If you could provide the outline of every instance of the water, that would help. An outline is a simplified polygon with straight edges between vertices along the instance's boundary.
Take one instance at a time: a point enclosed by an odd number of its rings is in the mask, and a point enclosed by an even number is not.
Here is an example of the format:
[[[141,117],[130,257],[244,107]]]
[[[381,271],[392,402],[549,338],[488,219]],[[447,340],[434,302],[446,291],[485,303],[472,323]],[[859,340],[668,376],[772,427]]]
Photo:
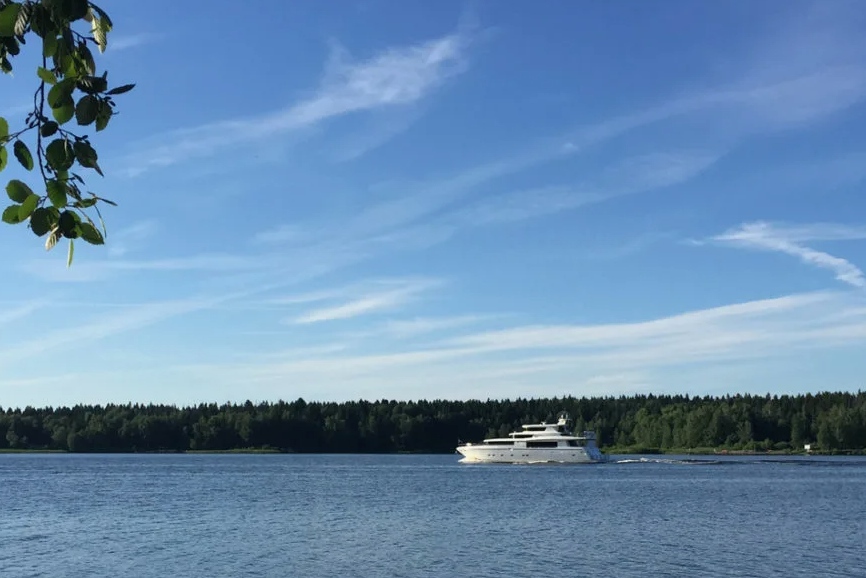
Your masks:
[[[627,461],[602,465],[554,466],[463,465],[453,456],[173,455],[0,455],[0,577],[208,577],[287,577],[300,576],[419,577],[638,576],[866,576],[866,458],[751,459],[742,457]]]

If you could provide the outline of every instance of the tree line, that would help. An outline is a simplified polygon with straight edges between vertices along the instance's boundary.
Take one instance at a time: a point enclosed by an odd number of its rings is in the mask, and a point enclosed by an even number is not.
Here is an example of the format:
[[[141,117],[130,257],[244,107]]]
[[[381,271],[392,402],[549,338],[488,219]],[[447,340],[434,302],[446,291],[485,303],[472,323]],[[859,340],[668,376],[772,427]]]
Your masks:
[[[526,423],[553,421],[562,410],[571,413],[576,431],[595,430],[603,447],[643,451],[708,448],[738,450],[801,450],[807,442],[824,451],[866,450],[866,393],[829,392],[791,396],[749,395],[706,397],[641,395],[616,397],[449,401],[445,400],[395,401],[306,402],[303,398],[291,402],[204,404],[187,407],[136,404],[0,409],[0,450],[56,450],[78,452],[218,451],[248,449],[324,453],[453,452],[458,441],[478,441],[489,436],[502,436]]]

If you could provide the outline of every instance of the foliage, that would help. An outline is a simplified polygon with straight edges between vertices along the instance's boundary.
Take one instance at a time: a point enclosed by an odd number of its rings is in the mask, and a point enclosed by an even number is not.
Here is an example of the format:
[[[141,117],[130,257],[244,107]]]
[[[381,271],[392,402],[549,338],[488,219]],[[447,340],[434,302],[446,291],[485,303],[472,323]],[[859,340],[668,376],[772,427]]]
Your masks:
[[[88,168],[103,176],[98,155],[87,134],[75,134],[72,121],[79,127],[92,127],[95,132],[103,131],[116,113],[114,97],[129,91],[135,86],[130,84],[109,88],[107,71],[98,74],[90,43],[103,54],[113,25],[106,12],[88,0],[0,0],[0,69],[11,76],[13,72],[12,59],[20,54],[29,39],[41,44],[41,65],[36,68],[37,86],[34,96],[33,109],[26,117],[24,128],[11,130],[7,119],[0,117],[0,172],[10,163],[10,153],[27,172],[38,168],[42,182],[35,190],[22,180],[9,180],[5,190],[12,203],[2,211],[2,221],[9,224],[27,223],[34,235],[46,237],[45,246],[48,251],[62,238],[69,239],[68,265],[72,260],[75,238],[96,245],[104,244],[105,228],[98,206],[99,202],[115,204],[84,189],[86,180],[76,171]],[[92,208],[102,225],[98,228],[87,211]],[[88,28],[89,37],[77,30],[76,26]]]
[[[308,403],[304,401],[252,404],[205,404],[185,408],[157,405],[120,405],[0,410],[0,449],[58,449],[78,452],[215,451],[245,448],[278,448],[284,451],[309,452],[453,452],[458,439],[474,441],[489,435],[503,435],[523,423],[554,419],[561,409],[572,413],[577,430],[597,430],[602,446],[630,446],[654,449],[701,447],[754,450],[786,449],[802,450],[802,443],[817,442],[824,450],[866,450],[866,393],[826,393],[794,396],[728,396],[724,397],[644,396],[609,398],[572,398],[501,401],[363,401],[340,403]]]

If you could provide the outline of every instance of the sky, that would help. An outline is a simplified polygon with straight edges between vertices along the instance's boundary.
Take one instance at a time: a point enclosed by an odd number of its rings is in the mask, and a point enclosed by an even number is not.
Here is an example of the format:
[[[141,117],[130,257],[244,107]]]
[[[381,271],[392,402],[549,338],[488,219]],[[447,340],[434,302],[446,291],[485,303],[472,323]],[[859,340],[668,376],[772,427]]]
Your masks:
[[[866,4],[857,0],[695,2],[691,0],[546,3],[358,0],[338,3],[262,0],[249,9],[223,0],[127,2],[101,2],[115,24],[106,54],[96,57],[114,85],[136,82],[135,90],[116,99],[120,111],[107,130],[91,136],[106,177],[88,176],[88,189],[119,203],[103,212],[109,233],[105,247],[77,244],[74,265],[67,270],[65,241],[50,252],[24,225],[0,227],[0,407],[123,402],[193,403],[230,401],[487,398],[687,393],[702,395],[860,390],[866,376],[866,40]],[[1,78],[0,114],[20,125],[35,84],[25,48],[13,78]],[[11,166],[2,177],[35,179]]]

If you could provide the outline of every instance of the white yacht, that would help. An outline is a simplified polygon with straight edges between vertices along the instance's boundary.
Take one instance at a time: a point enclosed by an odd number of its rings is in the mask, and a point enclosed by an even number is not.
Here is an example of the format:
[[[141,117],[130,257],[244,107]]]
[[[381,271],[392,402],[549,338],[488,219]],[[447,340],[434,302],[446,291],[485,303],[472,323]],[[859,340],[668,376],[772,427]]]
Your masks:
[[[459,444],[456,451],[465,457],[460,462],[473,463],[483,462],[490,463],[593,463],[607,461],[596,445],[595,431],[584,431],[579,437],[571,432],[571,420],[567,414],[562,414],[555,424],[542,423],[522,425],[522,431],[514,431],[504,438],[489,438],[480,443]]]

